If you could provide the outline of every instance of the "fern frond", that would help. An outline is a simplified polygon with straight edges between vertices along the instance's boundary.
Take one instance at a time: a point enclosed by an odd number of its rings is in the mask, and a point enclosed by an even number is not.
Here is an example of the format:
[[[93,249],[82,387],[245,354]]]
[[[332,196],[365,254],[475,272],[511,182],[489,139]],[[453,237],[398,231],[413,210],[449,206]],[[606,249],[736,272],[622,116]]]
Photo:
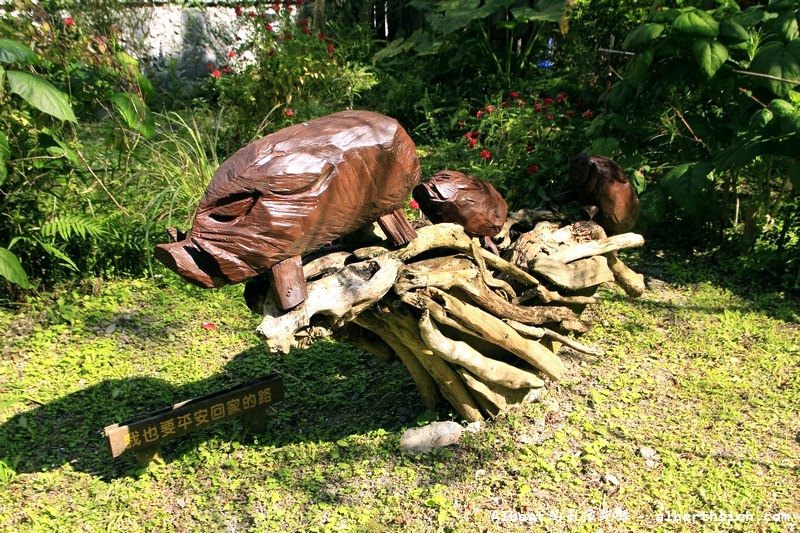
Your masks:
[[[69,241],[74,236],[78,236],[83,239],[90,237],[99,237],[103,235],[104,229],[99,221],[95,218],[84,214],[74,213],[65,213],[56,216],[41,226],[40,233],[46,237],[53,237],[57,235],[65,241]]]

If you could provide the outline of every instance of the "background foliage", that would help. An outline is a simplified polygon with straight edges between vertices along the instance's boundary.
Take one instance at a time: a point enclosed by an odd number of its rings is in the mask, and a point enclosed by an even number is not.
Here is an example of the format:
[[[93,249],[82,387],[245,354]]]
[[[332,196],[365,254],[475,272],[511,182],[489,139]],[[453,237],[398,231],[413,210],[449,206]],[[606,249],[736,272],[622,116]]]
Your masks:
[[[797,1],[633,1],[622,4],[605,0],[482,0],[303,2],[232,4],[235,35],[247,35],[221,51],[200,84],[177,81],[169,86],[200,87],[199,91],[164,97],[168,87],[153,87],[136,60],[121,50],[113,23],[116,3],[16,0],[0,21],[0,270],[4,301],[24,299],[24,288],[46,289],[94,276],[137,275],[162,272],[152,261],[152,247],[169,223],[188,227],[194,206],[218,163],[251,140],[295,122],[354,107],[373,109],[398,118],[418,144],[425,176],[446,167],[467,171],[493,182],[514,207],[535,207],[564,186],[568,160],[580,150],[617,158],[642,195],[641,231],[649,238],[666,232],[679,236],[674,245],[702,250],[731,273],[768,270],[770,283],[789,289],[800,287],[800,204],[797,193],[800,170],[796,158],[800,56]]]

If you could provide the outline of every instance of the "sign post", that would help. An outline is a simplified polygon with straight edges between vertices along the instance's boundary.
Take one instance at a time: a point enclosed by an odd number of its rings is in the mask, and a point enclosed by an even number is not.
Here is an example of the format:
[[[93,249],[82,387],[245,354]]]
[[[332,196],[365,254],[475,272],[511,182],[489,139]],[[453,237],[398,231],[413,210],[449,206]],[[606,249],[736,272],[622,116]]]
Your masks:
[[[266,420],[266,406],[284,399],[284,387],[282,377],[276,373],[265,377],[219,392],[178,403],[172,406],[136,419],[105,427],[105,433],[109,441],[112,456],[116,458],[126,451],[134,451],[141,462],[148,462],[158,455],[159,445],[165,441],[230,418],[241,417],[252,431],[259,432],[265,430]]]

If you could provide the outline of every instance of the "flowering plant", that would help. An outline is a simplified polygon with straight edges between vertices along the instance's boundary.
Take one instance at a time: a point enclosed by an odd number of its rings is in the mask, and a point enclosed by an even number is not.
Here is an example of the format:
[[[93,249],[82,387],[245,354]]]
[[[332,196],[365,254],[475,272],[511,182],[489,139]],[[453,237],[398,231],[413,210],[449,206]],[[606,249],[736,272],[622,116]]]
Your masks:
[[[485,103],[458,118],[457,126],[462,133],[460,142],[463,150],[470,154],[467,171],[492,183],[513,207],[532,207],[540,202],[542,198],[564,186],[567,168],[570,158],[590,146],[584,135],[594,113],[590,106],[578,100],[573,101],[567,92],[558,92],[551,95],[533,92],[526,95],[520,90],[511,90],[498,96],[490,103]]]

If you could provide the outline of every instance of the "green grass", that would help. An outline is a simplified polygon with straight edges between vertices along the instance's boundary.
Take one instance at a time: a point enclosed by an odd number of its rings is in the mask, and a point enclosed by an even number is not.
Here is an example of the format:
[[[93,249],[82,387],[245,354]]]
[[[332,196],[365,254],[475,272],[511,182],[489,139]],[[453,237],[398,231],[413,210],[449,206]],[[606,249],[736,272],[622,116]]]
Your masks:
[[[58,306],[31,305],[15,313],[0,311],[3,332],[0,384],[0,529],[12,531],[92,530],[263,531],[468,531],[542,530],[519,519],[541,516],[551,531],[636,531],[653,527],[671,531],[785,531],[798,524],[755,522],[767,513],[792,514],[800,522],[800,442],[800,329],[797,301],[779,294],[747,298],[710,283],[667,283],[653,279],[649,293],[634,302],[616,292],[603,290],[603,303],[589,312],[596,326],[583,340],[607,351],[603,357],[586,357],[562,351],[570,370],[566,379],[549,389],[540,402],[520,407],[468,435],[460,445],[419,457],[404,456],[398,450],[399,435],[425,418],[454,418],[449,409],[425,413],[409,376],[399,363],[388,364],[329,340],[285,356],[268,354],[254,333],[258,320],[245,308],[239,287],[207,292],[180,284],[133,281],[108,282],[62,295]],[[143,469],[130,456],[112,460],[101,431],[104,426],[274,371],[283,374],[287,398],[271,408],[266,432],[253,436],[235,419],[164,444],[162,461]],[[701,521],[660,524],[659,513],[751,512],[752,522]],[[643,446],[658,453],[649,463],[641,454]],[[216,332],[201,328],[204,322],[217,324]],[[672,267],[666,262],[655,270],[668,273]]]

